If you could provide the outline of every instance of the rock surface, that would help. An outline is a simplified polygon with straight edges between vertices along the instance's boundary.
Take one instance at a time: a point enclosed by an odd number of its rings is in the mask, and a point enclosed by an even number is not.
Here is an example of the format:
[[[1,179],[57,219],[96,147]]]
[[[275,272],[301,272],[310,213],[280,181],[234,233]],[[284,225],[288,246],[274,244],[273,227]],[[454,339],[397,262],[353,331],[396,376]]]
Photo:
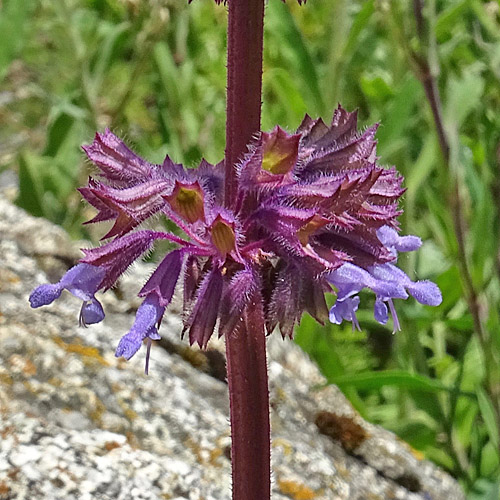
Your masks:
[[[66,292],[56,304],[37,310],[30,309],[27,300],[30,290],[39,284],[57,280],[80,255],[76,245],[68,240],[62,230],[43,220],[32,218],[0,196],[0,500],[14,499],[77,500],[163,499],[222,500],[231,498],[227,385],[223,381],[223,357],[215,350],[209,356],[190,348],[179,338],[180,322],[174,308],[165,318],[160,332],[165,338],[161,346],[153,345],[150,375],[144,376],[144,349],[128,363],[113,357],[118,338],[129,329],[138,304],[135,293],[151,270],[145,265],[135,266],[115,291],[102,297],[107,315],[104,323],[83,329],[76,326],[80,303]],[[282,342],[278,335],[271,337],[268,342],[272,431],[273,499],[378,500],[460,500],[465,498],[455,481],[432,464],[422,460],[394,435],[360,419],[339,390],[332,386],[317,389],[324,382],[317,369],[292,342]]]

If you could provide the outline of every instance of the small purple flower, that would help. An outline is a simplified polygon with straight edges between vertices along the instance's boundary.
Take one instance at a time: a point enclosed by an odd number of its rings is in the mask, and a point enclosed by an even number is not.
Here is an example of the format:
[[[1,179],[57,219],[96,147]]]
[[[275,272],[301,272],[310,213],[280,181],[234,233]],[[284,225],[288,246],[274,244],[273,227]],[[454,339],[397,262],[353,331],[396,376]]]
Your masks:
[[[339,324],[345,319],[353,322],[353,327],[360,328],[354,312],[358,309],[359,299],[356,294],[363,288],[370,288],[376,295],[374,310],[374,317],[380,324],[386,324],[388,320],[388,308],[393,318],[394,331],[401,329],[392,299],[399,298],[404,299],[408,298],[408,293],[421,303],[427,305],[436,306],[440,304],[442,300],[441,292],[435,284],[426,280],[414,282],[401,270],[391,263],[386,263],[370,266],[364,269],[351,263],[346,263],[336,270],[327,275],[327,280],[334,285],[338,290],[336,302],[330,312],[330,318],[332,322]],[[394,256],[394,262],[396,261],[398,252],[412,251],[418,249],[421,245],[421,240],[414,236],[399,236],[395,230],[387,226],[383,226],[377,232],[378,238]]]
[[[45,284],[38,287],[32,292],[29,299],[32,308],[36,308],[50,304],[59,297],[65,288],[76,297],[81,299],[83,302],[80,314],[80,324],[83,326],[100,322],[104,319],[104,312],[101,305],[94,295],[100,288],[105,275],[104,269],[85,263],[81,263],[70,269],[61,279],[58,283],[52,284]]]
[[[158,333],[157,327],[160,323],[166,307],[160,305],[160,300],[158,294],[152,293],[146,297],[146,298],[137,311],[135,321],[130,331],[125,335],[121,339],[116,350],[115,355],[118,357],[122,356],[128,360],[138,351],[142,344],[144,339],[148,337],[148,344],[152,340],[158,340],[161,338]],[[149,348],[146,360],[146,373],[148,372]]]
[[[353,328],[360,330],[359,323],[355,314],[358,308],[360,300],[358,296],[347,296],[342,299],[337,299],[335,306],[331,308],[329,318],[331,322],[337,324],[341,324],[343,320],[352,321]]]
[[[252,308],[253,319],[264,325],[269,335],[277,326],[283,337],[290,337],[305,310],[322,323],[328,319],[338,324],[347,319],[359,328],[356,316],[361,288],[369,288],[376,294],[375,318],[385,325],[391,310],[396,330],[399,326],[392,299],[413,296],[423,304],[436,305],[442,300],[437,286],[427,281],[414,282],[395,266],[398,252],[416,250],[422,242],[415,236],[399,236],[396,230],[402,179],[394,168],[383,168],[376,163],[375,126],[358,133],[356,113],[349,113],[339,106],[335,111],[330,125],[306,116],[296,132],[290,135],[279,127],[256,136],[238,165],[234,200],[229,206],[224,204],[224,162],[213,166],[204,160],[194,169],[187,169],[166,157],[162,164],[151,164],[135,154],[109,130],[96,135],[94,142],[83,149],[99,169],[98,176],[79,192],[98,211],[90,222],[114,221],[113,227],[104,237],[108,242],[97,248],[84,250],[85,257],[55,285],[44,285],[33,292],[31,302],[34,307],[52,303],[65,287],[85,301],[81,314],[81,324],[97,322],[104,314],[93,294],[99,289],[108,290],[133,262],[151,249],[156,240],[167,240],[178,245],[161,262],[138,294],[145,299],[129,332],[120,339],[116,355],[130,359],[148,338],[147,364],[151,341],[158,338],[158,328],[180,278],[184,283],[184,328],[191,344],[196,343],[205,349],[216,327],[220,336],[237,332],[248,307]],[[161,215],[170,218],[184,234],[183,238],[166,232],[135,228],[150,217]],[[324,293],[332,291],[331,284],[337,288],[337,301],[328,314]]]

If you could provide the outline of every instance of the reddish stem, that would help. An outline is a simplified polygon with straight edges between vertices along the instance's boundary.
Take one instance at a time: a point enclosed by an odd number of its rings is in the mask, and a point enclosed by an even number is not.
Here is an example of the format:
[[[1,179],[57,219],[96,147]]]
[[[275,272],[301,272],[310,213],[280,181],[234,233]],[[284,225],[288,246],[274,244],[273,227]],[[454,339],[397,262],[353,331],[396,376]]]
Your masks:
[[[263,306],[257,302],[248,307],[243,318],[245,327],[226,338],[227,374],[229,386],[232,442],[231,458],[232,462],[233,500],[270,500],[270,437],[269,404],[265,337],[262,311],[257,310]]]
[[[232,452],[233,500],[270,500],[270,440],[269,401],[266,357],[265,334],[261,301],[257,298],[244,313],[242,328],[226,337],[227,373],[229,387],[232,442]],[[235,165],[242,158],[253,135],[260,130],[262,75],[264,0],[229,0],[228,36],[226,145],[225,165],[225,202],[228,207],[234,206],[236,191],[236,176]]]
[[[226,171],[225,182],[225,200],[227,206],[231,206],[236,190],[236,180],[235,165],[242,158],[253,135],[260,130],[262,82],[263,24],[264,14],[264,0],[229,0],[229,7],[227,47],[227,94],[225,167]]]

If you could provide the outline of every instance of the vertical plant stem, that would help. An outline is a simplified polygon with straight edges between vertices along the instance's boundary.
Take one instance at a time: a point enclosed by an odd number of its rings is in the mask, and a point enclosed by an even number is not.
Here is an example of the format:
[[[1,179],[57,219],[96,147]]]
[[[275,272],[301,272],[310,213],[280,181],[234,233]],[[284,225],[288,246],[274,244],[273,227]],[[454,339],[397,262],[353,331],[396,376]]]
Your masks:
[[[229,0],[229,7],[227,47],[227,108],[226,112],[225,193],[226,205],[230,205],[235,195],[236,179],[235,165],[242,157],[253,135],[260,130],[262,82],[263,25],[264,11],[264,0]]]
[[[267,372],[265,336],[262,311],[259,315],[258,308],[263,306],[258,302],[254,302],[246,311],[244,319],[244,328],[226,339],[227,371],[230,400],[232,443],[231,455],[233,486],[233,500],[270,500],[270,443],[269,398]]]
[[[229,387],[232,442],[232,456],[233,500],[270,500],[270,444],[269,399],[267,375],[265,333],[259,296],[245,311],[241,328],[226,338],[227,374]],[[226,140],[225,167],[225,205],[232,206],[236,193],[236,176],[235,165],[242,158],[253,135],[260,130],[263,36],[264,0],[229,0],[228,36]]]

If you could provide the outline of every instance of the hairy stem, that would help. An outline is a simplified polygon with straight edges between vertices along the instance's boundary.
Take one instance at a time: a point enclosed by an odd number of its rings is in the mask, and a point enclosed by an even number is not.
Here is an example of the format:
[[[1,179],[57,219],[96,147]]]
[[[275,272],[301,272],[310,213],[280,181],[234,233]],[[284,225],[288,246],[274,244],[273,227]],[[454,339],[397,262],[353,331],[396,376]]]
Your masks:
[[[231,452],[233,487],[233,500],[270,500],[270,437],[269,404],[265,336],[262,312],[257,312],[262,306],[260,301],[255,301],[245,312],[241,330],[228,337],[226,341],[227,368],[229,388],[232,437],[232,448]]]
[[[260,130],[262,82],[263,21],[264,15],[264,0],[229,0],[227,63],[227,108],[226,112],[225,193],[226,205],[230,205],[235,195],[236,174],[235,166],[242,157],[253,135]]]
[[[232,462],[233,500],[270,500],[270,442],[269,399],[267,373],[265,335],[261,300],[256,296],[254,301],[246,310],[239,329],[226,337],[227,373],[229,387],[232,442],[231,458]],[[228,36],[226,140],[225,165],[225,206],[233,206],[236,193],[236,173],[235,166],[242,158],[251,139],[260,129],[262,72],[264,0],[229,0]]]

